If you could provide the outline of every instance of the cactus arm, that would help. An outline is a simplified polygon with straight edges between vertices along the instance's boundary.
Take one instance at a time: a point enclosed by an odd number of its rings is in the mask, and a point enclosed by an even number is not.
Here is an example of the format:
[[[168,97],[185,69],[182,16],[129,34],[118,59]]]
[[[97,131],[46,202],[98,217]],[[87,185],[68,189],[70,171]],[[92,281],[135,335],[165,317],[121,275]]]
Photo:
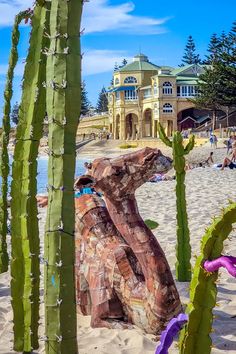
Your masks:
[[[9,59],[9,68],[8,68],[6,84],[4,94],[4,98],[3,121],[2,120],[3,128],[1,138],[1,143],[2,149],[0,159],[0,171],[2,179],[0,202],[0,273],[6,272],[8,269],[9,256],[8,258],[6,239],[8,213],[7,208],[8,208],[7,201],[8,186],[9,164],[8,148],[10,128],[10,123],[11,101],[13,93],[13,88],[12,90],[13,82],[14,72],[18,59],[18,53],[17,48],[19,41],[20,34],[19,29],[19,25],[23,19],[27,19],[30,15],[29,11],[24,11],[16,15],[12,33],[12,46]]]
[[[195,137],[193,134],[190,138],[188,143],[184,150],[184,154],[188,154],[194,147],[195,143]]]
[[[19,122],[17,126],[16,139],[17,140],[14,153],[14,159],[12,169],[12,177],[11,194],[12,198],[11,207],[12,218],[11,223],[12,238],[11,285],[14,331],[14,350],[19,351],[30,352],[38,347],[39,294],[39,232],[38,228],[36,196],[37,184],[36,180],[37,172],[37,160],[39,141],[42,135],[43,121],[46,112],[45,105],[45,97],[46,93],[44,89],[40,89],[45,78],[46,72],[46,59],[41,50],[42,44],[46,39],[44,35],[44,27],[47,15],[46,7],[37,6],[36,4],[32,18],[32,30],[30,40],[30,46],[25,67],[22,97],[19,114]]]
[[[224,240],[226,240],[232,230],[232,224],[236,222],[236,203],[231,203],[223,212],[222,216],[215,219],[211,226],[207,230],[202,240],[201,253],[196,262],[193,273],[193,277],[190,286],[190,302],[187,308],[187,312],[189,315],[189,322],[181,332],[179,345],[180,345],[180,354],[210,354],[212,343],[210,336],[213,318],[212,310],[215,307],[217,294],[216,283],[218,276],[218,272],[210,273],[206,272],[203,266],[205,260],[212,260],[221,256]]]
[[[80,114],[81,58],[79,35],[82,6],[82,1],[74,0],[67,1],[63,0],[54,0],[51,7],[50,20],[50,43],[47,62],[47,111],[49,118],[49,145],[50,153],[48,173],[49,190],[48,199],[48,207],[45,238],[45,308],[46,344],[46,353],[69,354],[77,354],[76,323],[76,312],[74,266],[75,243],[74,234],[75,217],[74,212],[74,194],[73,190],[75,167],[75,143],[78,121]]]
[[[170,146],[168,147],[172,147],[172,143],[165,133],[163,126],[158,122],[157,123],[157,128],[159,136],[159,137],[165,145]]]
[[[177,216],[176,214],[177,222],[177,236],[176,255],[177,259],[175,269],[176,267],[176,276],[179,281],[191,281],[191,265],[190,261],[191,257],[190,234],[188,225],[188,221],[186,204],[185,181],[185,163],[183,141],[182,137],[180,132],[175,132],[173,138],[173,153],[174,167],[176,171],[176,204]]]
[[[176,276],[179,281],[191,281],[191,262],[190,264],[191,254],[190,237],[186,207],[185,182],[184,184],[185,176],[185,172],[181,173],[176,173],[176,197],[177,217],[176,215],[177,221],[177,236],[176,255],[177,259],[175,269],[176,267]]]

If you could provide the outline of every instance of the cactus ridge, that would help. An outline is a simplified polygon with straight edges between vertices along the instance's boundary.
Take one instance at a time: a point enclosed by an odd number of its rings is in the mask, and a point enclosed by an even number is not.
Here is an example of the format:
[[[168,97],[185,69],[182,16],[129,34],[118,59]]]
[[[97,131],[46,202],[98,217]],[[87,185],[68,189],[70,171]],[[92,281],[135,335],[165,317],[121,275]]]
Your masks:
[[[185,148],[183,144],[183,139],[181,133],[177,131],[174,133],[172,141],[167,137],[163,128],[159,122],[158,127],[159,136],[163,143],[172,148],[173,159],[173,163],[176,173],[176,205],[177,213],[176,217],[177,221],[177,234],[176,257],[177,259],[175,267],[176,269],[176,276],[179,281],[191,281],[191,265],[190,261],[191,257],[190,234],[188,224],[188,220],[186,203],[185,182],[185,156],[193,149],[194,145],[194,136],[190,137],[190,140]]]
[[[42,52],[42,48],[45,44],[47,39],[44,35],[46,20],[49,13],[47,10],[48,2],[43,7],[36,3],[32,18],[32,30],[30,38],[30,45],[25,67],[21,101],[19,113],[19,122],[17,126],[16,137],[16,143],[12,171],[12,177],[11,194],[12,198],[11,207],[12,218],[11,223],[12,240],[11,281],[11,289],[13,313],[14,333],[14,351],[30,352],[38,347],[39,296],[39,237],[36,196],[37,190],[37,160],[39,141],[42,136],[43,122],[46,110],[45,101],[46,92],[42,85],[45,80],[46,74],[46,58]]]
[[[186,311],[189,316],[189,320],[187,324],[181,332],[180,336],[179,345],[181,354],[211,354],[212,342],[210,335],[212,331],[213,313],[212,314],[213,309],[216,305],[216,301],[217,291],[216,284],[218,277],[218,271],[209,274],[204,268],[203,265],[206,260],[213,260],[221,256],[223,249],[223,243],[228,237],[233,228],[232,224],[236,222],[236,203],[231,203],[223,212],[221,216],[215,219],[210,227],[206,231],[202,239],[201,246],[201,253],[196,262],[193,272],[192,280],[190,286],[190,302]]]
[[[8,256],[6,239],[7,231],[8,209],[7,211],[8,203],[7,199],[8,193],[8,186],[9,164],[8,146],[9,140],[10,127],[10,123],[11,101],[13,93],[13,84],[14,72],[18,59],[18,51],[17,49],[20,37],[19,26],[22,20],[30,18],[30,12],[27,10],[21,12],[15,17],[15,21],[13,27],[11,41],[11,50],[9,58],[9,65],[7,73],[7,78],[4,93],[3,121],[2,120],[3,128],[1,138],[1,145],[2,147],[0,159],[0,174],[2,178],[1,190],[0,203],[0,273],[5,273],[8,269],[9,258]]]
[[[78,36],[80,32],[80,23],[83,1],[73,0],[68,1],[62,0],[55,0],[51,2],[50,21],[50,27],[48,34],[50,45],[44,50],[47,57],[47,75],[45,84],[47,93],[46,104],[49,121],[49,147],[50,151],[48,173],[48,182],[50,186],[48,196],[48,208],[44,246],[45,268],[45,312],[46,354],[56,353],[61,354],[77,353],[76,303],[75,292],[74,263],[75,252],[74,227],[75,223],[74,198],[73,186],[74,182],[76,147],[75,142],[80,110],[81,62],[80,42]]]

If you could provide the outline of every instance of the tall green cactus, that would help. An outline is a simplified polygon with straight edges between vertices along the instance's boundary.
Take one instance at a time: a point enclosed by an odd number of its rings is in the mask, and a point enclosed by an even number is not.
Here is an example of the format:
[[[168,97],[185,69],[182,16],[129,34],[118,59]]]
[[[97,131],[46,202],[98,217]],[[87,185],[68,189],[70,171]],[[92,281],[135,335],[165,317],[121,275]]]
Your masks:
[[[45,26],[48,15],[47,6],[48,2],[41,1],[36,4],[32,18],[32,30],[30,38],[30,45],[25,68],[22,97],[19,114],[19,122],[17,126],[16,139],[17,140],[14,153],[14,158],[12,170],[12,179],[13,177],[11,192],[12,198],[11,207],[12,219],[11,228],[12,236],[11,287],[13,314],[14,332],[14,350],[19,351],[30,352],[38,347],[39,294],[39,232],[38,227],[36,195],[37,191],[37,184],[36,180],[37,172],[37,160],[39,141],[42,136],[43,121],[46,110],[46,90],[42,87],[42,83],[45,82],[46,74],[46,59],[42,49],[47,43],[47,39],[45,35]]]
[[[233,203],[223,210],[222,216],[215,219],[210,227],[206,231],[205,235],[203,237],[201,247],[201,254],[197,259],[193,273],[193,277],[190,286],[190,302],[187,308],[187,312],[189,315],[189,320],[187,324],[181,332],[179,344],[181,354],[211,354],[212,342],[210,335],[212,326],[213,316],[212,311],[216,304],[216,300],[217,292],[216,283],[218,276],[218,272],[210,273],[206,272],[203,267],[204,260],[212,260],[220,257],[223,249],[223,244],[232,230],[232,224],[236,222],[236,203]]]
[[[186,147],[184,147],[182,135],[178,131],[174,133],[172,141],[167,137],[163,128],[159,122],[158,125],[158,130],[160,139],[168,146],[172,148],[173,158],[173,162],[176,173],[176,196],[177,218],[177,239],[176,254],[177,258],[176,267],[176,276],[179,281],[191,281],[191,265],[190,261],[191,257],[191,251],[188,221],[186,204],[185,181],[185,156],[193,149],[194,145],[194,136],[191,137]]]
[[[9,64],[4,94],[4,101],[5,101],[3,114],[3,126],[1,138],[1,145],[2,147],[0,159],[0,171],[2,179],[0,202],[0,273],[6,272],[8,269],[8,265],[9,259],[7,251],[6,234],[7,236],[7,225],[8,213],[7,209],[8,205],[7,201],[8,187],[9,165],[8,147],[9,139],[10,127],[10,123],[11,101],[13,93],[13,84],[14,70],[16,66],[18,59],[18,53],[17,48],[19,41],[20,36],[19,27],[20,24],[23,19],[27,19],[30,17],[30,13],[28,10],[19,13],[15,18],[15,22],[13,28],[11,41],[12,45],[9,60]]]
[[[74,256],[75,252],[74,235],[74,225],[75,221],[73,184],[75,170],[76,144],[76,132],[80,114],[81,60],[80,43],[79,39],[81,14],[83,1],[73,0],[52,0],[50,19],[50,44],[47,54],[47,110],[49,122],[49,148],[50,152],[49,163],[49,177],[48,211],[45,238],[45,307],[46,329],[46,353],[69,354],[77,354],[75,285],[74,272]]]

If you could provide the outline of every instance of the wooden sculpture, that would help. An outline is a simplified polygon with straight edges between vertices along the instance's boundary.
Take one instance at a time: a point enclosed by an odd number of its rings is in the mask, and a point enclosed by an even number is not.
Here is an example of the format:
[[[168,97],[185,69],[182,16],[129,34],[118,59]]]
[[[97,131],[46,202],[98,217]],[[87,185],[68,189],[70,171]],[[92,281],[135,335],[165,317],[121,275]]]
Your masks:
[[[118,326],[127,327],[127,323],[137,325],[148,333],[158,334],[169,321],[181,311],[181,306],[179,297],[168,263],[162,250],[156,239],[139,214],[134,194],[137,188],[147,181],[156,172],[165,172],[171,168],[171,160],[162,155],[160,151],[155,149],[146,148],[114,159],[98,159],[93,162],[91,170],[91,177],[82,177],[76,181],[76,185],[81,191],[85,187],[93,185],[104,194],[106,205],[98,195],[85,193],[75,200],[76,214],[76,254],[77,292],[78,306],[82,314],[92,314],[92,326],[113,328]]]

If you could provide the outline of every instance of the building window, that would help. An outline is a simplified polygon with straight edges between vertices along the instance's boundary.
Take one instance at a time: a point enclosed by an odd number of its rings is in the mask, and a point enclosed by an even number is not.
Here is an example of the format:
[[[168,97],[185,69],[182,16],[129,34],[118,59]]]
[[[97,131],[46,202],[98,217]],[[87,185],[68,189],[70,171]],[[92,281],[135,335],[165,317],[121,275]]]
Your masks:
[[[119,83],[119,78],[116,78],[115,81],[115,85],[119,85],[120,81]]]
[[[116,91],[118,92],[115,92],[116,100],[120,100],[120,91]]]
[[[126,77],[124,81],[125,84],[130,83],[137,83],[137,79],[135,77],[131,76],[128,76],[130,77]]]
[[[154,88],[154,95],[158,95],[158,89],[157,84],[155,81]]]
[[[150,98],[152,96],[151,89],[152,88],[147,88],[149,89],[145,89],[144,92],[144,100],[146,98]]]
[[[164,82],[163,85],[163,95],[172,95],[173,90],[172,89],[172,84],[169,82]]]
[[[163,113],[172,113],[173,112],[173,108],[171,104],[169,103],[165,103],[163,106]]]
[[[137,91],[135,90],[127,90],[123,91],[125,92],[125,100],[137,100],[138,96],[137,95]]]
[[[113,99],[112,94],[110,94],[109,97],[109,102],[112,103]]]
[[[198,95],[198,90],[197,86],[193,85],[185,85],[183,86],[177,86],[177,96],[182,97],[193,97]]]

